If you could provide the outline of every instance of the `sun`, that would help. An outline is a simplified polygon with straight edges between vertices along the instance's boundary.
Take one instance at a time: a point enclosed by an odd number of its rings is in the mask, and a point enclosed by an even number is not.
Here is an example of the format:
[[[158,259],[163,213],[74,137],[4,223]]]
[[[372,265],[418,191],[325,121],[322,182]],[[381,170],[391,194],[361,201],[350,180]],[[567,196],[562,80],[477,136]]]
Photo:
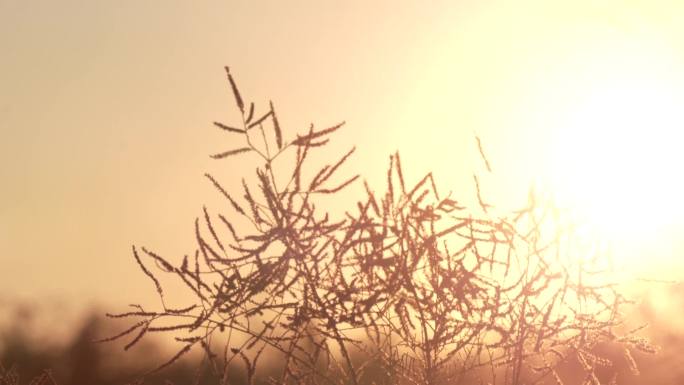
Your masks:
[[[613,79],[596,79],[584,93],[580,101],[568,107],[554,132],[550,163],[550,185],[559,203],[573,210],[582,222],[589,226],[600,236],[629,249],[636,244],[656,239],[663,229],[674,224],[683,214],[684,190],[681,177],[684,166],[684,133],[684,99],[673,84],[650,73],[632,73],[628,77]]]

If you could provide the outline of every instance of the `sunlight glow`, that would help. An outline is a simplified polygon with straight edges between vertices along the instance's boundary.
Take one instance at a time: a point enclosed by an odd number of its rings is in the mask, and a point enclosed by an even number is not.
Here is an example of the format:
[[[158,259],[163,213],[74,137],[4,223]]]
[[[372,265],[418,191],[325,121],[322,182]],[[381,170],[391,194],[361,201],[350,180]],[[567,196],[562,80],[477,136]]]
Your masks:
[[[684,163],[681,142],[684,125],[683,99],[671,83],[659,80],[650,74],[631,72],[629,78],[609,80],[594,79],[585,99],[569,110],[563,125],[556,132],[554,137],[551,184],[558,200],[572,209],[601,235],[616,243],[629,245],[637,241],[646,242],[664,228],[672,224],[682,214],[682,197],[684,192],[679,169]]]

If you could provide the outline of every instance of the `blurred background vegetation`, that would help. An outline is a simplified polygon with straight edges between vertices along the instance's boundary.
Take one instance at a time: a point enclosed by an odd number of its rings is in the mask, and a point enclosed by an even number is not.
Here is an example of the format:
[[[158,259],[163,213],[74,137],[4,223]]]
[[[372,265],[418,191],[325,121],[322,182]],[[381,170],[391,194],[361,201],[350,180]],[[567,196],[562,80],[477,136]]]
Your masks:
[[[164,340],[151,338],[142,340],[128,351],[124,351],[125,341],[98,343],[94,341],[114,334],[126,328],[127,323],[105,317],[103,308],[94,306],[82,312],[70,325],[64,325],[65,319],[58,306],[48,304],[25,303],[4,301],[0,309],[1,328],[0,333],[0,362],[6,372],[12,371],[19,375],[19,384],[27,384],[46,370],[50,371],[58,385],[108,385],[134,383],[142,374],[155,368],[173,354],[173,348]],[[684,284],[657,287],[639,304],[634,308],[633,320],[650,324],[646,333],[661,349],[658,354],[653,355],[634,353],[639,369],[638,375],[631,372],[620,351],[605,351],[606,356],[613,358],[618,374],[618,383],[626,385],[649,383],[668,385],[684,383],[684,332],[679,325],[684,314]],[[190,354],[169,367],[155,374],[145,377],[144,384],[218,384],[201,363],[201,357],[197,354]],[[257,383],[266,383],[268,377],[278,366],[278,360],[263,360]],[[577,362],[566,362],[559,371],[563,376],[582,373]],[[236,366],[230,384],[244,384],[243,368]],[[49,332],[51,325],[66,332],[61,335],[56,335]],[[663,309],[661,303],[672,308]],[[582,382],[579,378],[570,384]]]

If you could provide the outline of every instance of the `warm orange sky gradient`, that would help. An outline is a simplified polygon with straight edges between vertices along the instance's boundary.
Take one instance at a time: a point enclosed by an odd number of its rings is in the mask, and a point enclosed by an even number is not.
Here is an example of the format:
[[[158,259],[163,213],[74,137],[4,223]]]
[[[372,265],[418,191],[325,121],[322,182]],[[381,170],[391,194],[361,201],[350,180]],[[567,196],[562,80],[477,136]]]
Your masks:
[[[434,169],[440,187],[467,201],[473,199],[472,172],[485,172],[473,139],[479,134],[496,173],[483,182],[490,201],[505,206],[522,205],[532,182],[553,191],[579,208],[600,226],[618,229],[615,236],[632,255],[630,264],[669,279],[681,278],[682,213],[680,177],[684,90],[684,3],[676,1],[446,1],[426,2],[238,1],[166,2],[0,1],[0,182],[0,290],[2,297],[27,299],[68,298],[75,303],[105,302],[115,304],[152,300],[156,293],[130,257],[130,244],[142,244],[171,257],[193,251],[193,221],[205,203],[217,210],[222,203],[202,173],[213,172],[227,185],[242,164],[238,161],[212,161],[207,155],[232,148],[231,139],[211,126],[213,120],[232,122],[237,116],[222,67],[229,64],[245,96],[263,107],[272,98],[288,137],[314,122],[320,127],[346,120],[348,126],[337,135],[339,152],[356,143],[358,150],[345,171],[360,172],[372,181],[384,174],[389,154],[399,148],[408,175],[415,177]],[[621,218],[625,204],[637,207]]]

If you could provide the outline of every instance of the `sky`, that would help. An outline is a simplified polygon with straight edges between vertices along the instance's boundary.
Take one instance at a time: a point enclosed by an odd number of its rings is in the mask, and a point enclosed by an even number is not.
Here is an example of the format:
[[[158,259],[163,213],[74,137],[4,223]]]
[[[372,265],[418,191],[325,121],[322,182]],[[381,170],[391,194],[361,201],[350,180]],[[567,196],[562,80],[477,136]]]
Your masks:
[[[440,186],[466,201],[473,200],[472,174],[485,172],[474,138],[479,135],[495,172],[482,182],[491,201],[502,206],[523,205],[530,185],[548,187],[603,226],[620,230],[615,236],[631,251],[645,251],[630,263],[645,271],[678,280],[682,270],[675,266],[683,245],[676,239],[683,226],[677,167],[681,163],[679,134],[684,86],[684,6],[676,1],[410,1],[195,1],[0,1],[0,299],[30,301],[62,300],[75,306],[100,303],[112,305],[154,301],[155,291],[132,259],[131,244],[144,245],[174,259],[194,250],[193,222],[204,204],[218,211],[228,209],[202,175],[210,171],[230,187],[240,173],[255,167],[248,157],[238,161],[215,161],[207,155],[235,147],[231,139],[211,126],[213,121],[233,122],[238,118],[222,66],[230,66],[244,97],[264,108],[273,100],[287,138],[307,128],[311,122],[322,128],[345,120],[347,126],[337,134],[334,150],[358,147],[345,172],[360,172],[372,183],[383,177],[390,154],[399,149],[409,179],[434,170]]]

